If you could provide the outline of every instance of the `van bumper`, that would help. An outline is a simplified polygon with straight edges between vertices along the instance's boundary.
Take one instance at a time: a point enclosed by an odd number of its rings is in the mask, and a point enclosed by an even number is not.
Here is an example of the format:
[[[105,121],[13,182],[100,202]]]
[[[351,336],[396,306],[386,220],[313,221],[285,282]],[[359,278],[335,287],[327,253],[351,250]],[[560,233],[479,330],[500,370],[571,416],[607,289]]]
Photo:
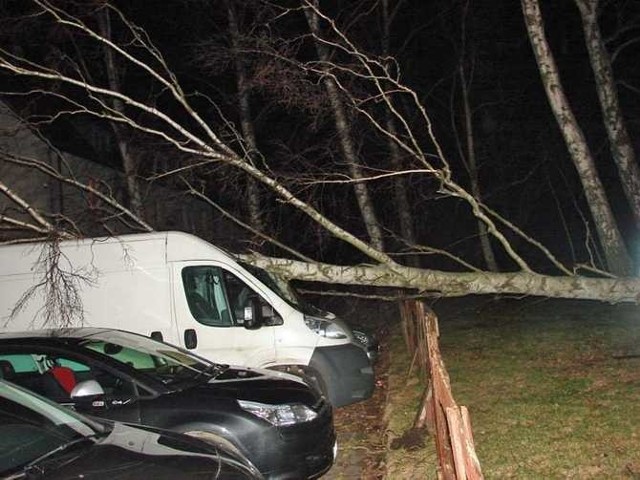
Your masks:
[[[365,351],[359,346],[350,343],[345,345],[316,347],[313,354],[309,365],[319,373],[327,388],[329,400],[336,408],[368,399],[372,395],[375,384],[375,379],[373,367]]]

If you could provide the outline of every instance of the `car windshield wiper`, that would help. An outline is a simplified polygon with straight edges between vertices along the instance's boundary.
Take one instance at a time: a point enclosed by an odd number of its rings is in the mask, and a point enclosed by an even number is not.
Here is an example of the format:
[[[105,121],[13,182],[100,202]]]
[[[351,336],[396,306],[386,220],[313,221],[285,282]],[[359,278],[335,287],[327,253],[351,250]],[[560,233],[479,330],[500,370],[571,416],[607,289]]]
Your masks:
[[[208,381],[214,379],[229,369],[229,365],[221,364],[211,364],[200,370],[200,372],[193,378],[196,379],[206,375]]]
[[[200,369],[196,369],[192,367],[185,367],[178,373],[174,374],[169,377],[165,376],[159,376],[160,380],[166,385],[179,384],[185,382],[190,382],[197,381],[203,377],[208,381],[215,378],[226,371],[229,367],[228,365],[216,364],[210,364],[212,365],[207,365]],[[189,375],[185,375],[186,372],[189,372]]]
[[[46,464],[54,462],[56,457],[61,454],[66,452],[71,449],[82,447],[83,449],[87,447],[92,446],[96,443],[97,434],[93,435],[83,436],[76,438],[65,443],[48,452],[42,456],[34,460],[27,465],[21,473],[9,478],[23,478],[23,474],[27,478],[45,478],[49,468]]]
[[[73,447],[77,447],[83,445],[89,446],[95,444],[97,435],[91,435],[89,436],[83,436],[72,440],[68,442],[63,444],[51,451],[46,454],[37,461],[45,460],[69,449]]]

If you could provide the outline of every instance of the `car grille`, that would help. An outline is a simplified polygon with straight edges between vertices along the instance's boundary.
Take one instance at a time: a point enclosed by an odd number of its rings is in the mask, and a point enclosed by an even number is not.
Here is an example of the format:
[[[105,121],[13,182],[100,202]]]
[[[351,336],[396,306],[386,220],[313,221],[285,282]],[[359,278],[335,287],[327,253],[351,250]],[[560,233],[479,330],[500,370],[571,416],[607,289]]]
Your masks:
[[[369,339],[368,337],[365,333],[358,331],[353,330],[353,334],[357,342],[366,347],[370,346],[369,345]]]

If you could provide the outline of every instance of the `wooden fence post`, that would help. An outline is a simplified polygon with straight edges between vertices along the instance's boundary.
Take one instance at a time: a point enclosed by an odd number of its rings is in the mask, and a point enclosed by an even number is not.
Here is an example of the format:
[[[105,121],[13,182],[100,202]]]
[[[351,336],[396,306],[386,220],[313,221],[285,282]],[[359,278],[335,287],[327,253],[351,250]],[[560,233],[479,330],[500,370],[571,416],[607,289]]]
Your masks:
[[[435,313],[421,302],[415,301],[405,301],[401,307],[403,330],[407,347],[428,380],[419,409],[414,420],[414,427],[428,426],[429,432],[433,434],[439,460],[438,477],[444,480],[483,480],[483,476],[475,449],[469,414],[466,407],[457,405],[451,393],[450,380],[442,359],[438,343],[439,333],[438,321]]]

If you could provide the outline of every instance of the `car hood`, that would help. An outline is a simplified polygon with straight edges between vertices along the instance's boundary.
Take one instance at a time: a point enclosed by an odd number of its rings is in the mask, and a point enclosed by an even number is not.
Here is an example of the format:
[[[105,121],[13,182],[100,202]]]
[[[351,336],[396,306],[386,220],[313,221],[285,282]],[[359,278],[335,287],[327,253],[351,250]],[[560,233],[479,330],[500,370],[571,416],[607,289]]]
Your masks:
[[[230,367],[219,375],[184,391],[185,395],[203,394],[212,397],[225,398],[258,402],[277,405],[282,404],[300,403],[315,409],[321,400],[321,396],[298,377],[284,373],[261,369]]]
[[[146,478],[155,478],[153,480],[182,478],[187,479],[208,479],[224,477],[223,472],[241,474],[236,478],[257,479],[262,478],[252,464],[237,453],[226,448],[224,444],[215,445],[188,437],[147,427],[132,426],[116,423],[110,433],[104,437],[72,445],[62,452],[44,457],[30,466],[26,476],[17,475],[10,478],[45,478],[49,480],[68,479],[74,478],[124,480]]]

